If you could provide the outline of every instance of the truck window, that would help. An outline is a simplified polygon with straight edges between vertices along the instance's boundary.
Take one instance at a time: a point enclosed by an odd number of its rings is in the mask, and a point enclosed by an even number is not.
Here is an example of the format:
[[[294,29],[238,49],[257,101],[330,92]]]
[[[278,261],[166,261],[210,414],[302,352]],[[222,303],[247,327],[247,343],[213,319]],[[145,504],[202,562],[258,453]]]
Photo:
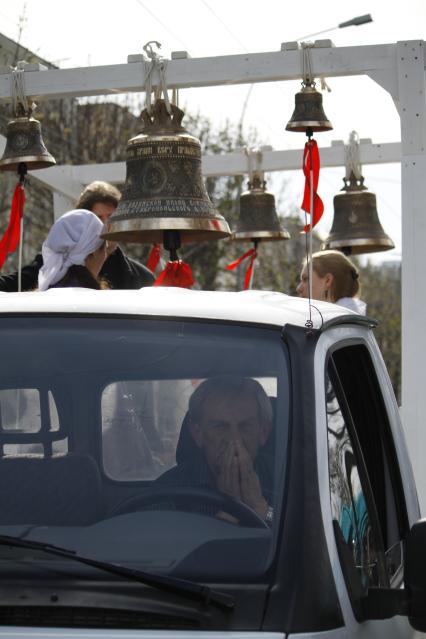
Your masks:
[[[401,543],[406,515],[403,505],[401,482],[386,409],[372,361],[367,348],[360,343],[335,350],[329,358],[326,375],[326,400],[331,506],[335,529],[349,551],[363,591],[370,587],[400,586],[402,578],[402,548]]]
[[[1,534],[22,534],[30,527],[32,538],[75,550],[100,560],[167,575],[203,581],[222,579],[238,583],[248,580],[262,580],[273,562],[279,538],[280,522],[285,507],[291,385],[289,357],[279,329],[224,322],[128,317],[54,317],[6,318],[2,321],[5,349],[0,364],[0,407],[4,424],[0,432],[0,522]]]
[[[54,396],[51,390],[40,388],[6,387],[8,388],[0,388],[0,457],[15,455],[37,455],[41,456],[67,452],[67,439],[61,437],[59,418]]]
[[[175,465],[176,456],[181,428],[187,412],[189,400],[196,388],[205,382],[204,378],[185,379],[127,380],[110,383],[103,391],[101,396],[103,470],[110,479],[118,481],[141,480],[155,480]],[[277,377],[262,377],[255,380],[261,385],[270,401],[275,405],[277,393]]]

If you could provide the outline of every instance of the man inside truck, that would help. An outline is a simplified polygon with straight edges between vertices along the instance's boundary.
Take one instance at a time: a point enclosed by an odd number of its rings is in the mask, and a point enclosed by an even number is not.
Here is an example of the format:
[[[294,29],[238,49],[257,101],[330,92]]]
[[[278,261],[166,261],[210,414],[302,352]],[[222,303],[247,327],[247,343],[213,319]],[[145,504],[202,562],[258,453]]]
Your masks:
[[[176,453],[177,465],[156,480],[159,485],[200,487],[214,489],[241,501],[257,513],[262,520],[271,524],[273,515],[272,496],[273,474],[273,455],[268,452],[268,445],[272,429],[273,413],[271,402],[260,383],[251,378],[232,376],[221,376],[208,379],[200,384],[190,397],[188,413],[183,423]]]

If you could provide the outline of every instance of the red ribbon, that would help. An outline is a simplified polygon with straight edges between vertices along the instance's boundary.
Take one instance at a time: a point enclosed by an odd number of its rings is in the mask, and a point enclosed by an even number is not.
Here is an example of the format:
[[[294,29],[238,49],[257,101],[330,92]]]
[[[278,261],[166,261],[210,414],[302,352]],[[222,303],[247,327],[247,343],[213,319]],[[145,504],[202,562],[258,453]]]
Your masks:
[[[153,286],[167,286],[189,288],[194,284],[194,281],[191,269],[189,265],[181,260],[169,261],[166,266],[157,278],[153,284]]]
[[[25,193],[22,185],[19,181],[15,189],[12,200],[10,217],[8,226],[3,236],[0,241],[0,269],[1,269],[9,253],[13,253],[16,249],[20,240],[20,222],[23,215],[23,211],[25,200]]]
[[[311,215],[312,228],[318,223],[322,216],[324,208],[323,202],[317,193],[320,165],[320,161],[318,147],[316,141],[312,139],[305,143],[303,158],[303,172],[305,176],[305,185],[303,201],[301,207],[306,213],[311,214],[310,208],[311,196],[311,190],[310,175],[311,169],[313,176],[313,215]],[[304,228],[305,233],[310,230],[310,226],[308,223]]]
[[[244,289],[248,289],[249,287],[252,274],[253,270],[254,262],[257,257],[257,253],[255,248],[252,248],[245,253],[236,260],[225,266],[227,270],[233,270],[246,259],[250,258],[249,264],[245,274],[244,285]]]
[[[156,269],[160,260],[161,251],[159,250],[161,249],[160,244],[156,243],[154,243],[149,254],[147,262],[147,268],[153,272],[155,272]]]

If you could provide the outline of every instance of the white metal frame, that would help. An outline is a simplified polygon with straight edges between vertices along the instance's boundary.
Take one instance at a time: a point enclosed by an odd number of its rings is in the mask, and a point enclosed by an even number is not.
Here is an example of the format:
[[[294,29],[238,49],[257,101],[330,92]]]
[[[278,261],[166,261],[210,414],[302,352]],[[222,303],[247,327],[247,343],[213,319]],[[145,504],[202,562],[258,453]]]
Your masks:
[[[426,245],[426,119],[425,42],[420,40],[354,47],[332,47],[328,41],[319,42],[311,51],[312,66],[316,76],[332,77],[354,75],[367,75],[391,94],[401,118],[401,144],[361,145],[361,163],[401,161],[402,197],[402,409],[404,427],[418,484],[421,488],[422,511],[426,509],[426,464],[422,461],[426,450],[426,377],[424,362],[426,355],[426,333],[423,324],[426,318],[426,297],[424,293],[424,257]],[[170,88],[188,88],[301,79],[301,56],[294,43],[287,43],[277,52],[273,52],[191,59],[184,54],[172,56],[167,67],[167,81]],[[36,64],[26,67],[25,82],[28,95],[35,99],[47,99],[138,92],[144,89],[145,64],[142,56],[130,56],[128,64],[71,69],[41,69]],[[107,164],[100,168],[92,165],[84,167],[56,167],[32,173],[55,190],[55,206],[60,210],[66,209],[79,193],[83,184],[100,177],[113,182],[123,181],[123,165]],[[246,160],[242,153],[206,159],[203,167],[206,175],[246,173]],[[280,151],[264,153],[263,164],[265,171],[292,169],[300,167],[300,151]],[[321,150],[322,166],[344,165],[342,146]],[[10,100],[10,72],[0,74],[0,102]],[[153,86],[159,85],[159,77],[154,74]]]

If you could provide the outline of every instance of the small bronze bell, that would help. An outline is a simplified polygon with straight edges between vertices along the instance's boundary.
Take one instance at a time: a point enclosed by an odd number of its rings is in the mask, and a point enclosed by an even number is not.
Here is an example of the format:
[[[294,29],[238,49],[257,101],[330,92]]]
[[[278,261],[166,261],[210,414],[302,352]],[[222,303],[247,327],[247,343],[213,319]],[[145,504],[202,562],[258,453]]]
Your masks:
[[[230,235],[230,230],[224,217],[216,210],[207,193],[201,171],[201,148],[199,140],[187,132],[181,125],[184,112],[172,103],[170,114],[163,99],[157,99],[150,114],[146,108],[141,115],[144,125],[141,133],[128,141],[127,152],[127,170],[123,196],[116,211],[110,218],[110,229],[104,237],[112,240],[142,243],[163,243],[165,233],[176,235],[173,245],[194,242],[219,239]]]
[[[379,221],[376,204],[376,196],[367,190],[363,183],[365,179],[361,176],[358,180],[352,171],[349,178],[344,178],[344,186],[341,192],[334,197],[334,215],[332,227],[328,236],[322,245],[321,249],[339,249],[347,255],[351,255],[389,250],[394,248],[394,244],[390,237],[385,233]]]
[[[286,130],[296,132],[305,132],[309,129],[313,132],[321,132],[330,130],[333,128],[331,124],[328,120],[324,112],[322,102],[322,94],[315,89],[315,83],[308,84],[304,82],[302,85],[302,90],[295,95],[295,109],[291,118],[286,127]]]
[[[276,211],[274,195],[266,190],[266,182],[257,175],[254,175],[252,179],[248,184],[248,190],[240,195],[240,213],[235,232],[232,234],[232,239],[236,241],[273,241],[290,239],[290,235],[287,230],[282,228]]]
[[[52,155],[48,152],[42,139],[40,122],[29,115],[22,115],[9,122],[7,126],[6,145],[3,156],[0,160],[0,171],[17,171],[20,164],[25,164],[28,170],[42,169],[57,164]]]

